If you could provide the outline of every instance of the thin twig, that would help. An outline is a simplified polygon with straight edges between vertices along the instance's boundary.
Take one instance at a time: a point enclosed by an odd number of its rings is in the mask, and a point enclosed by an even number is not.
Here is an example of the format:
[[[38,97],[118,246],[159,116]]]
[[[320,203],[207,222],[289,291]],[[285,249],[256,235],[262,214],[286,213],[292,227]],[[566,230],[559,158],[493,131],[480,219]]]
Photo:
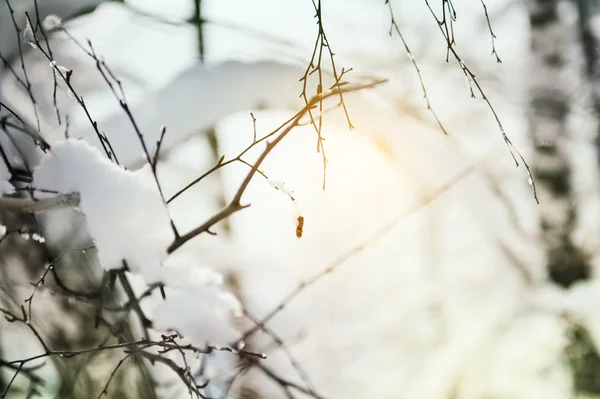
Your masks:
[[[449,134],[437,115],[432,106],[427,92],[422,74],[415,58],[396,21],[392,6],[390,1],[386,0],[386,5],[387,3],[391,20],[391,24],[389,34],[391,37],[394,30],[399,37],[404,47],[405,52],[412,63],[418,77],[421,87],[427,110],[431,113],[439,127],[445,135]]]
[[[238,188],[233,198],[230,203],[202,224],[189,232],[175,239],[169,247],[167,251],[170,255],[184,244],[193,238],[203,233],[209,232],[211,227],[222,220],[241,210],[251,205],[241,205],[241,198],[253,177],[262,163],[273,149],[297,126],[303,116],[314,106],[326,98],[339,94],[340,91],[346,93],[371,88],[386,82],[386,80],[379,80],[368,84],[356,85],[347,85],[340,88],[333,88],[316,96],[306,105],[279,135],[270,142],[268,142],[265,149],[256,161]]]
[[[494,107],[476,78],[476,75],[472,72],[459,55],[455,48],[455,42],[453,32],[451,27],[452,21],[456,19],[456,13],[453,5],[450,0],[442,0],[443,16],[440,20],[433,10],[428,0],[424,0],[431,14],[437,22],[438,27],[446,42],[447,48],[447,62],[450,53],[454,57],[469,84],[471,97],[475,98],[475,92],[471,83],[474,84],[477,91],[481,96],[488,108],[492,113],[498,126],[503,140],[511,156],[517,167],[520,165],[519,160],[524,164],[532,190],[535,201],[539,204],[536,185],[530,167],[522,155],[509,138]],[[448,21],[446,18],[446,11],[450,12],[450,29],[448,29]]]
[[[33,213],[44,212],[69,207],[76,207],[79,205],[80,199],[79,193],[70,193],[66,194],[61,194],[54,197],[41,199],[22,198],[4,197],[0,197],[0,209],[14,212]]]
[[[239,340],[245,340],[251,335],[263,328],[263,326],[283,309],[303,291],[314,284],[325,276],[333,272],[342,265],[349,259],[363,251],[393,229],[398,223],[417,211],[423,208],[444,193],[451,189],[457,183],[475,171],[478,165],[476,164],[468,167],[452,179],[435,190],[431,193],[420,200],[414,205],[378,229],[359,244],[340,256],[323,269],[306,280],[302,281],[274,308],[265,316],[252,328],[245,332]]]

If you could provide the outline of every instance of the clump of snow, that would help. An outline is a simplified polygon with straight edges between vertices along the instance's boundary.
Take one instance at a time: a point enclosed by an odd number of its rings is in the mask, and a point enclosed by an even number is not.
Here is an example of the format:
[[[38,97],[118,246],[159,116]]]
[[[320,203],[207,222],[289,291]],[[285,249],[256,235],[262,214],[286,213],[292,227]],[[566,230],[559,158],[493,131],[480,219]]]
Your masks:
[[[167,210],[161,198],[148,168],[143,168],[135,172],[127,171],[107,159],[95,148],[81,140],[70,139],[54,144],[50,153],[44,157],[34,172],[34,183],[37,188],[67,193],[76,192],[80,194],[80,210],[84,213],[89,232],[97,248],[100,264],[107,270],[121,267],[123,259],[127,261],[131,272],[140,273],[145,283],[160,281],[167,286],[167,298],[152,311],[155,329],[162,331],[176,331],[195,345],[213,344],[226,345],[238,338],[239,334],[233,326],[232,321],[241,315],[241,305],[233,295],[223,290],[223,276],[205,267],[198,266],[194,260],[184,253],[174,254],[167,258],[167,248],[174,239]]]
[[[34,173],[34,183],[37,188],[65,193],[76,192],[80,194],[80,210],[85,214],[88,230],[97,248],[100,264],[107,270],[123,267],[122,260],[126,260],[130,269],[134,272],[141,272],[148,283],[156,281],[161,277],[161,262],[166,256],[166,249],[175,237],[170,227],[168,213],[159,195],[155,184],[145,173],[126,171],[103,156],[98,150],[81,140],[69,139],[54,144],[51,152],[43,158]]]
[[[158,305],[154,312],[154,328],[158,330],[175,331],[196,345],[229,345],[239,338],[240,334],[234,327],[232,322],[241,315],[241,305],[231,293],[224,291],[220,285],[211,284],[197,287],[192,287],[174,292],[167,292],[167,297],[165,301]]]
[[[43,20],[42,25],[44,29],[45,30],[49,31],[54,29],[59,28],[62,26],[62,19],[56,15],[54,14],[50,14]]]
[[[223,275],[208,268],[200,266],[194,261],[193,257],[184,253],[175,253],[165,260],[163,265],[164,281],[167,287],[167,293],[166,300],[160,303],[153,311],[155,329],[166,331],[176,331],[193,344],[202,346],[206,344],[229,345],[238,338],[240,334],[234,327],[232,322],[242,315],[242,307],[239,301],[230,293],[223,289]]]
[[[9,194],[14,193],[14,187],[6,180],[0,179],[0,195]]]
[[[11,194],[15,191],[13,186],[12,185],[9,181],[10,177],[11,177],[10,173],[6,167],[3,163],[0,163],[0,196],[7,194]]]
[[[178,288],[198,287],[208,285],[219,285],[223,283],[223,278],[222,274],[218,273],[213,270],[206,267],[196,266],[194,261],[188,256],[177,256],[180,254],[175,254],[166,259],[163,265],[164,275],[161,280],[169,287]]]
[[[33,233],[31,237],[34,241],[36,241],[40,243],[45,243],[45,238],[40,235],[36,233]]]
[[[26,20],[26,25],[23,31],[23,40],[34,48],[36,48],[35,41],[35,35],[33,30],[29,21],[29,19]]]
[[[20,235],[23,239],[27,240],[31,240],[29,239],[36,241],[40,243],[44,243],[45,242],[45,238],[36,233],[31,234],[29,233],[21,233]],[[4,234],[0,234],[0,238],[2,235]]]

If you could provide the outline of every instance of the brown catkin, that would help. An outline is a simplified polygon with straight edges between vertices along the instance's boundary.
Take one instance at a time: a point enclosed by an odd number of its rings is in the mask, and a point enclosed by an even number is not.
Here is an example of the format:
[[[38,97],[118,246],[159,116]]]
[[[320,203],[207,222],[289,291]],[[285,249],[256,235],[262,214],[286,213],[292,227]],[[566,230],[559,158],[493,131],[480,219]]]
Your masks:
[[[296,235],[297,238],[301,238],[303,234],[304,218],[303,216],[298,216],[297,220]]]

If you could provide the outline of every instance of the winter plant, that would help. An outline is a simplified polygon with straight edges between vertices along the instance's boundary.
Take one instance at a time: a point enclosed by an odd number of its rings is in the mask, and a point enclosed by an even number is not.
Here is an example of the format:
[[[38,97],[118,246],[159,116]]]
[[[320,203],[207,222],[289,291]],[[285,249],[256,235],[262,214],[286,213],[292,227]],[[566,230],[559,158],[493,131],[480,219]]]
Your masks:
[[[376,129],[388,113],[368,95],[388,87],[389,80],[356,75],[350,65],[342,65],[326,25],[325,0],[310,1],[316,22],[314,44],[301,69],[280,68],[267,62],[242,67],[257,72],[255,80],[243,78],[238,64],[223,69],[231,92],[219,91],[203,109],[184,99],[177,107],[149,111],[162,118],[160,127],[146,124],[120,70],[113,69],[93,40],[79,38],[71,29],[70,20],[97,7],[103,1],[59,2],[0,0],[0,16],[11,22],[0,26],[0,71],[14,86],[0,82],[0,312],[5,317],[0,326],[0,398],[71,397],[157,398],[162,397],[223,398],[257,398],[263,396],[243,376],[259,375],[274,385],[280,397],[326,398],[289,347],[292,338],[278,334],[272,323],[297,303],[297,297],[389,234],[399,223],[418,213],[469,176],[484,169],[482,160],[465,168],[374,229],[308,277],[291,286],[274,306],[257,314],[245,302],[239,277],[210,265],[239,262],[242,250],[218,240],[231,233],[229,223],[260,204],[251,200],[252,182],[263,181],[289,207],[289,235],[300,241],[311,235],[312,220],[302,204],[303,195],[283,176],[267,166],[278,150],[295,136],[311,134],[318,160],[320,175],[310,183],[325,191],[334,183],[328,173],[330,162],[327,123],[338,117],[348,136],[358,124]],[[445,59],[465,81],[468,95],[481,101],[516,167],[532,203],[540,204],[541,228],[551,285],[566,289],[573,283],[590,278],[590,254],[578,250],[570,237],[576,215],[562,147],[555,148],[563,131],[539,128],[566,108],[558,94],[548,106],[548,80],[533,86],[531,97],[535,144],[532,168],[511,139],[484,85],[461,55],[455,39],[457,12],[452,0],[434,4],[421,2],[444,45]],[[176,115],[179,107],[197,115],[203,136],[210,145],[210,153],[196,155],[211,164],[191,179],[166,179],[168,164],[192,135]],[[244,95],[252,91],[256,98],[270,90],[260,77],[275,70],[293,78],[284,83],[300,103],[289,117],[276,114],[277,124],[265,129],[259,113],[262,104],[246,105]],[[440,137],[453,137],[431,101],[421,67],[406,40],[393,1],[381,0],[390,35],[409,58],[412,74],[424,101],[422,109]],[[572,365],[575,390],[594,391],[597,387],[581,379],[581,370],[600,370],[590,333],[561,305],[552,311],[574,334],[571,344],[585,352]],[[200,203],[198,193],[213,193],[223,174],[235,168],[241,172],[232,189],[224,189],[216,210],[206,211],[200,223],[177,210],[176,204],[187,198]],[[222,154],[213,124],[233,111],[252,108],[245,121],[252,126],[251,136],[236,137],[237,151]],[[528,1],[533,43],[549,38],[544,18],[557,19],[558,2]],[[121,112],[118,123],[102,123],[103,105],[92,97],[94,82]],[[433,362],[435,370],[451,369],[452,377],[439,378],[440,393],[452,391],[449,381],[458,373],[449,365],[463,353],[454,346],[445,362]],[[184,23],[198,27],[200,57],[204,57],[202,3],[196,0],[194,17]],[[494,62],[501,63],[487,6],[480,2]],[[225,246],[223,259],[208,259],[198,255],[200,246]],[[565,73],[540,52],[531,56],[555,74],[554,84]],[[517,260],[514,269],[532,293],[535,276]],[[270,366],[264,360],[281,355],[294,375]],[[85,59],[85,66],[56,49],[59,41]],[[496,320],[482,322],[480,338],[497,326],[504,315],[500,310]],[[594,31],[584,23],[590,9],[579,11],[590,42]],[[502,192],[491,178],[487,183],[493,191]],[[210,75],[201,88],[212,85]],[[157,18],[138,11],[141,18]],[[598,72],[591,62],[589,74]],[[352,104],[367,104],[362,110]]]

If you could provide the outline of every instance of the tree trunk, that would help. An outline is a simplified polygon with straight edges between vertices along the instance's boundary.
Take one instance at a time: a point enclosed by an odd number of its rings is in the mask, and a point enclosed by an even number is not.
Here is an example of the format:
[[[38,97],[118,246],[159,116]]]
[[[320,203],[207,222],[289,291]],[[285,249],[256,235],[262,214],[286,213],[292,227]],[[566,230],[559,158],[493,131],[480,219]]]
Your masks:
[[[566,289],[577,282],[590,279],[590,256],[575,244],[572,237],[577,221],[577,200],[573,177],[575,155],[572,150],[571,141],[578,132],[570,132],[567,118],[572,110],[574,101],[571,88],[584,79],[582,65],[587,55],[596,52],[582,33],[588,28],[580,6],[580,19],[571,19],[569,15],[577,14],[576,3],[570,1],[548,0],[528,0],[531,31],[530,116],[530,132],[534,143],[533,174],[539,191],[541,228],[541,238],[546,250],[547,272],[552,282]],[[600,359],[586,329],[578,324],[572,327],[571,342],[565,350],[573,371],[574,389],[578,393],[600,394]],[[588,73],[595,73],[596,68],[588,63]],[[581,0],[579,6],[587,0]]]
[[[548,274],[554,282],[565,288],[577,281],[588,279],[590,271],[584,255],[574,246],[571,236],[576,222],[576,204],[574,196],[567,127],[567,117],[571,107],[571,96],[569,90],[569,82],[577,79],[570,74],[573,68],[571,61],[572,48],[579,44],[574,41],[577,33],[576,26],[569,26],[559,11],[560,0],[531,0],[529,3],[531,32],[530,130],[534,143],[533,173],[539,190],[542,238],[547,250]]]

